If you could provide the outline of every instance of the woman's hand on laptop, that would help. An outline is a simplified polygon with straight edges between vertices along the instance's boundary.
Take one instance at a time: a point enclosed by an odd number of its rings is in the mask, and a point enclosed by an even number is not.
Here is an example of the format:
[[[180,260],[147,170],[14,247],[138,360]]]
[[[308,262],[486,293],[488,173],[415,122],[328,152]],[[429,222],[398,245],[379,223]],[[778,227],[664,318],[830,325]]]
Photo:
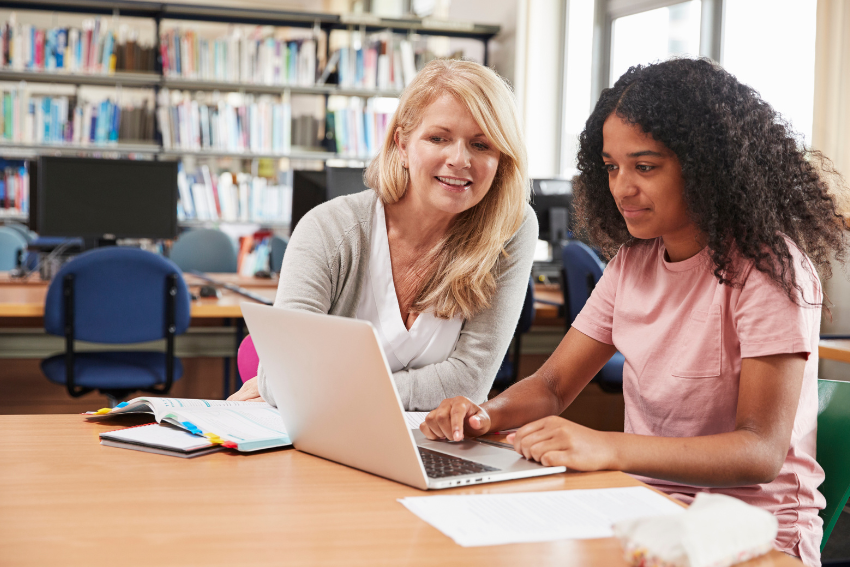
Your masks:
[[[244,401],[263,402],[264,400],[261,396],[258,389],[258,381],[257,376],[248,380],[243,384],[242,388],[229,397],[228,396],[228,401]]]
[[[488,433],[491,422],[487,411],[475,404],[465,397],[459,396],[449,399],[443,400],[438,407],[427,415],[424,422],[420,426],[420,431],[428,438],[433,440],[440,439],[447,439],[453,441],[461,441],[465,436],[476,437]]]

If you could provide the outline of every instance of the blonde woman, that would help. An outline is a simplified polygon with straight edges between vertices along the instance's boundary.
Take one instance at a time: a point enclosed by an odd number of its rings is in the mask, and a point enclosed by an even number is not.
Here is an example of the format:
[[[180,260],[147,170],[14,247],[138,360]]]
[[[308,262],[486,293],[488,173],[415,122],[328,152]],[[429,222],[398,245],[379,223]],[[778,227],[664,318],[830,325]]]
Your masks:
[[[530,194],[525,146],[519,127],[514,98],[507,84],[492,70],[470,61],[436,60],[428,64],[404,91],[381,151],[366,171],[365,182],[372,190],[332,200],[307,213],[292,234],[282,266],[275,306],[368,320],[375,326],[406,410],[431,410],[448,398],[462,395],[480,404],[486,397],[513,333],[524,301],[538,229],[535,215],[528,204]],[[243,400],[264,399],[274,404],[261,367],[256,378],[248,381],[231,399]]]

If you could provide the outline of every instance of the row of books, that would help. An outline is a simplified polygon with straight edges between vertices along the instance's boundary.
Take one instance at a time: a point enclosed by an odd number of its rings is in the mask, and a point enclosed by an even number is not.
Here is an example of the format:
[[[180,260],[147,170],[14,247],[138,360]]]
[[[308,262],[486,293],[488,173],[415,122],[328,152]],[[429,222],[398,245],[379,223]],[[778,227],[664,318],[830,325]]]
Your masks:
[[[0,136],[4,142],[14,142],[28,144],[70,143],[79,144],[112,142],[130,140],[154,140],[154,110],[149,106],[143,107],[128,105],[123,108],[109,99],[98,101],[83,101],[74,96],[32,96],[24,86],[7,90],[0,90],[0,104],[2,108],[0,115]]]
[[[84,20],[81,28],[69,27],[39,28],[30,24],[17,23],[14,13],[0,30],[0,42],[2,49],[0,56],[0,66],[16,70],[59,71],[95,73],[112,73],[116,71],[134,71],[155,72],[155,48],[151,45],[141,45],[137,39],[138,31],[121,24],[116,31],[110,30],[106,19],[97,18]]]
[[[24,166],[20,167],[13,167],[7,166],[3,170],[0,180],[0,211],[3,215],[18,214],[27,214],[29,211],[29,193],[30,185],[28,169]]]
[[[256,97],[251,95],[228,97],[214,96],[210,104],[199,102],[188,95],[172,97],[166,88],[160,94],[160,104],[157,110],[157,116],[165,149],[214,149],[232,152],[262,152],[283,154],[290,151],[291,105],[280,96],[264,95]]]
[[[392,117],[393,108],[381,108],[383,99],[369,99],[365,101],[358,97],[333,97],[329,102],[326,117],[326,130],[333,133],[333,145],[332,150],[341,155],[357,158],[370,157],[378,153],[386,137],[388,125]],[[343,102],[338,105],[337,100]]]
[[[336,66],[338,77],[338,83],[341,87],[400,91],[412,81],[418,70],[412,42],[406,39],[398,40],[391,34],[384,34],[383,38],[370,42],[366,48],[343,47],[333,53],[328,66]]]
[[[275,85],[294,85],[309,86],[315,84],[317,69],[317,42],[313,38],[290,40],[278,38],[258,27],[246,35],[240,27],[235,27],[225,37],[214,39],[202,38],[193,30],[170,29],[160,35],[160,52],[164,76],[206,80]]]
[[[207,165],[200,166],[195,172],[187,173],[181,164],[178,176],[179,201],[178,206],[178,219],[183,220],[221,220],[231,222],[270,222],[285,224],[291,220],[292,188],[285,185],[276,184],[268,179],[246,173],[221,172],[217,174],[213,173]]]

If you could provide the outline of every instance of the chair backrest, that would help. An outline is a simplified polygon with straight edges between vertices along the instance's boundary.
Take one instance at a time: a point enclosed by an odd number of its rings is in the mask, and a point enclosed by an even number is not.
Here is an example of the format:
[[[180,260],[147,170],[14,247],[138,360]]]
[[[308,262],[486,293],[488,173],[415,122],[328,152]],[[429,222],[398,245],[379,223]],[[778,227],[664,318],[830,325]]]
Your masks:
[[[171,274],[177,274],[177,292],[175,304],[175,334],[181,334],[188,328],[190,316],[190,295],[179,269],[174,263],[156,254],[139,249],[124,247],[110,247],[85,252],[64,265],[50,283],[45,304],[44,326],[47,333],[61,336],[65,334],[65,309],[63,287],[66,275],[74,274],[74,333],[77,340],[115,344],[160,340],[166,336],[166,277]]]
[[[243,383],[256,376],[259,364],[259,358],[251,336],[247,335],[242,341],[238,349],[237,356],[237,366],[240,377]]]
[[[196,270],[203,272],[236,273],[237,269],[237,250],[234,241],[226,234],[220,230],[201,228],[187,231],[181,234],[171,248],[170,259],[185,272]]]
[[[818,380],[817,460],[825,472],[825,479],[819,490],[826,498],[826,507],[819,512],[824,524],[821,551],[825,545],[827,540],[846,504],[850,495],[850,382]]]
[[[533,322],[535,316],[534,297],[534,283],[532,278],[529,278],[529,280],[525,298],[516,329],[516,334],[523,334],[529,331]]]
[[[27,243],[26,239],[15,229],[7,227],[0,227],[0,271],[8,271],[14,269],[17,265],[18,258],[20,251],[26,249]]]
[[[3,226],[14,229],[21,234],[27,242],[31,242],[35,237],[35,233],[31,232],[25,225],[14,221],[6,221]]]
[[[280,273],[284,254],[288,243],[287,239],[274,235],[271,240],[271,249],[270,270],[276,273]]]
[[[568,310],[567,320],[572,323],[588,299],[593,288],[601,277],[604,270],[604,265],[593,250],[584,243],[577,241],[569,241],[562,248],[562,258],[565,275],[564,289],[565,305]]]

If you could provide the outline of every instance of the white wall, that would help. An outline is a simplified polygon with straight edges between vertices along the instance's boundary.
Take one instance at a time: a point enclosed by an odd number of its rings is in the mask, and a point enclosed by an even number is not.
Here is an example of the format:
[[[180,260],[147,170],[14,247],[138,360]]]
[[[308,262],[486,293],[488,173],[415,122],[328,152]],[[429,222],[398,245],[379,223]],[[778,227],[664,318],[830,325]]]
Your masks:
[[[516,58],[518,75],[516,79],[517,90],[521,97],[520,106],[529,156],[529,171],[532,178],[556,177],[560,173],[559,160],[559,137],[562,125],[561,114],[563,43],[563,31],[565,19],[566,0],[520,0],[517,4],[517,22],[524,27],[517,32]]]

